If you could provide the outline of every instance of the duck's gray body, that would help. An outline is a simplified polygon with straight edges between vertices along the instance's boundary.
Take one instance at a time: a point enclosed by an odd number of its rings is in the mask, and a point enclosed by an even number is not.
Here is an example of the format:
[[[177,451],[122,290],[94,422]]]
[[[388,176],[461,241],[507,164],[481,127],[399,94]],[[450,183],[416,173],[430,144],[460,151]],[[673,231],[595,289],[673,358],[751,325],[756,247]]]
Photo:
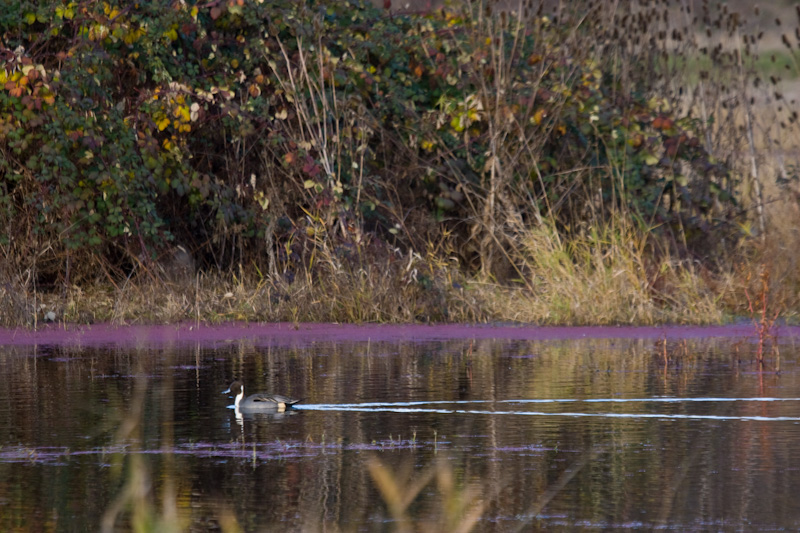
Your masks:
[[[276,394],[257,393],[244,398],[244,385],[238,381],[234,381],[226,392],[235,396],[235,409],[243,411],[283,411],[302,401],[301,399],[295,399]]]

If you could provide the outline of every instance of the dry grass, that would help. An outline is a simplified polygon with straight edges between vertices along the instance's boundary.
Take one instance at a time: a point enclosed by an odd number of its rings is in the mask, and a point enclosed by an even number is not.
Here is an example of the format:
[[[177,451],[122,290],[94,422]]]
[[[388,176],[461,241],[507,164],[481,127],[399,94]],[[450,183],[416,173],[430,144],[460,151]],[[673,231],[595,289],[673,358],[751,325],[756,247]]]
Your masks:
[[[14,311],[3,315],[4,324],[34,326],[34,309],[38,309],[36,321],[41,322],[46,312],[55,311],[58,321],[82,323],[108,321],[118,323],[149,323],[251,321],[332,322],[479,322],[508,321],[547,324],[608,324],[717,323],[733,312],[745,312],[734,307],[745,284],[737,292],[735,272],[713,274],[694,263],[665,256],[656,261],[648,247],[647,234],[621,222],[566,241],[551,228],[544,226],[527,231],[519,246],[523,254],[523,278],[510,285],[464,277],[439,247],[431,246],[428,255],[369,257],[354,264],[326,256],[323,268],[298,273],[290,283],[285,276],[272,278],[245,273],[238,275],[201,273],[181,281],[168,282],[144,275],[112,289],[105,283],[72,288],[64,293],[24,293]],[[10,300],[10,292],[0,294]]]
[[[773,301],[785,320],[797,320],[800,297],[800,272],[795,251],[800,247],[800,219],[790,206],[764,242],[753,238],[734,260],[712,269],[693,261],[650,251],[647,233],[625,224],[604,227],[567,240],[546,226],[528,230],[519,242],[523,277],[512,283],[500,283],[478,277],[467,278],[441,250],[433,250],[426,256],[417,255],[366,261],[357,266],[339,264],[311,272],[302,270],[290,282],[286,276],[262,277],[255,271],[237,274],[204,273],[171,282],[148,276],[136,277],[116,287],[102,280],[61,291],[38,292],[22,283],[5,283],[0,289],[0,320],[4,326],[37,327],[52,310],[58,322],[75,323],[111,322],[120,324],[149,323],[252,321],[331,322],[516,322],[546,324],[601,324],[722,323],[734,316],[748,316],[745,289],[752,290],[761,270],[770,270]]]
[[[456,481],[453,469],[446,461],[438,461],[435,465],[418,474],[408,467],[402,471],[394,472],[377,457],[373,457],[367,464],[372,479],[379,491],[395,524],[394,530],[400,533],[413,531],[432,532],[467,532],[472,530],[480,519],[487,505],[487,499],[493,499],[496,495],[486,494],[478,481],[462,486]],[[435,480],[438,498],[434,501],[432,514],[435,518],[416,522],[409,517],[408,509],[419,498],[422,491]]]
[[[7,284],[0,289],[0,324],[7,326],[35,326],[43,321],[47,313],[54,312],[58,322],[75,323],[109,322],[120,323],[171,323],[185,321],[211,322],[238,321],[349,322],[477,321],[490,319],[480,315],[480,307],[458,287],[461,276],[446,260],[439,261],[435,247],[424,257],[413,252],[408,255],[379,253],[366,246],[359,247],[355,256],[343,257],[323,247],[315,254],[315,264],[275,276],[263,276],[255,266],[240,269],[239,274],[202,272],[169,281],[153,275],[141,274],[116,285],[100,280],[70,287],[67,291],[40,292],[25,283]]]
[[[719,294],[712,289],[692,263],[665,257],[655,260],[647,248],[647,235],[629,226],[600,228],[588,235],[576,237],[567,242],[560,238],[554,230],[544,227],[529,232],[524,242],[531,291],[501,289],[492,303],[493,308],[507,320],[557,324],[644,324],[667,323],[716,323],[724,321],[725,311],[719,302]]]

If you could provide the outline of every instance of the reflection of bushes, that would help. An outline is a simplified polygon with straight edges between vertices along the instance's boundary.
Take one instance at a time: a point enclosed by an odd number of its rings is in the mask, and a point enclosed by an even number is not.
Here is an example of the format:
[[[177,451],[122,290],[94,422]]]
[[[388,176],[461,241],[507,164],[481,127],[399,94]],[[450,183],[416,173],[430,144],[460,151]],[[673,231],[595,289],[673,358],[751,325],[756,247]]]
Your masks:
[[[696,121],[672,113],[666,102],[618,80],[598,47],[590,43],[606,30],[601,17],[590,26],[564,20],[557,24],[539,15],[523,19],[448,12],[391,17],[361,2],[218,2],[205,5],[159,1],[132,5],[83,1],[34,3],[16,0],[0,16],[5,67],[0,105],[5,234],[16,242],[16,252],[89,253],[119,267],[147,260],[169,239],[189,242],[205,264],[225,267],[266,253],[275,272],[309,255],[321,230],[329,242],[360,242],[364,232],[416,250],[451,227],[462,257],[489,271],[525,226],[550,216],[566,229],[627,208],[668,226],[703,229],[734,210],[727,171],[708,156],[698,140]],[[63,270],[62,261],[48,268]]]

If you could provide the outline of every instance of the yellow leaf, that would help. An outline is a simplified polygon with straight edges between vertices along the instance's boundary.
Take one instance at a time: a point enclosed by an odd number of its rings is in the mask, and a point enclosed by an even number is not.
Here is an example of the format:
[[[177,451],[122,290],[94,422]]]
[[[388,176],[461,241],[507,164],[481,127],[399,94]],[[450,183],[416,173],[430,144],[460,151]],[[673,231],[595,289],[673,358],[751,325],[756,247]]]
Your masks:
[[[160,121],[157,124],[159,131],[163,131],[170,123],[170,119],[165,117]]]
[[[255,191],[255,198],[262,208],[262,210],[267,210],[270,202],[269,198],[261,191]]]
[[[24,18],[27,24],[31,25],[31,24],[35,23],[36,19],[36,14],[34,13],[29,13],[31,12],[24,14]]]

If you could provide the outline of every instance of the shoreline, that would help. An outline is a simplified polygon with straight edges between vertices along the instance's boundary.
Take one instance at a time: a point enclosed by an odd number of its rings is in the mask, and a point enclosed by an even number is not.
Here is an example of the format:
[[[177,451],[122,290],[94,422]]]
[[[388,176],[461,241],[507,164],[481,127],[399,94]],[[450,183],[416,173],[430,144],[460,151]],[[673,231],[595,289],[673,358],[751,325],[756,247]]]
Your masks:
[[[562,326],[441,324],[437,325],[411,324],[363,324],[308,323],[294,324],[285,322],[273,323],[231,322],[217,325],[188,323],[168,325],[115,325],[107,323],[91,325],[47,325],[37,330],[0,328],[0,346],[30,346],[61,345],[94,347],[103,346],[140,346],[144,347],[191,343],[220,344],[248,339],[256,345],[273,346],[307,344],[324,341],[383,342],[387,341],[495,339],[531,341],[597,339],[659,339],[676,340],[719,337],[728,338],[757,338],[756,328],[751,324],[704,326],[680,325],[656,326]],[[776,328],[777,338],[800,338],[800,326],[782,326]]]

